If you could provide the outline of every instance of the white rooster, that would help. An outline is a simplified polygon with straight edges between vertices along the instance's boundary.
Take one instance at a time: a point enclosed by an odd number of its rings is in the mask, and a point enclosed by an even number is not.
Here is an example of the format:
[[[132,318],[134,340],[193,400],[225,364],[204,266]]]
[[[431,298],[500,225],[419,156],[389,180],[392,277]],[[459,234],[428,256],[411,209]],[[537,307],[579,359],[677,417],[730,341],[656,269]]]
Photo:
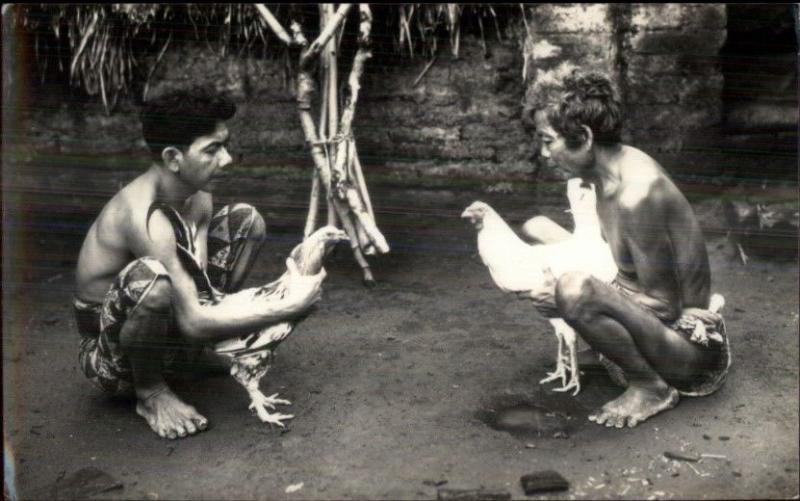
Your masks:
[[[589,273],[604,282],[609,283],[614,279],[618,271],[608,244],[603,240],[596,208],[596,196],[593,185],[582,186],[582,178],[572,178],[567,183],[567,194],[575,224],[575,230],[570,238],[553,244],[530,245],[521,240],[509,226],[488,204],[477,201],[465,209],[461,216],[469,219],[477,231],[478,250],[483,262],[488,268],[495,283],[505,292],[541,291],[545,283],[548,268],[556,279],[568,271],[581,271]],[[577,334],[562,318],[549,318],[558,340],[557,369],[539,382],[544,383],[560,378],[562,386],[554,391],[567,391],[574,388],[574,396],[580,391],[579,371],[575,346]]]
[[[283,420],[292,419],[294,415],[277,413],[271,414],[266,409],[275,409],[276,404],[291,404],[288,400],[277,398],[277,393],[267,397],[259,390],[259,382],[270,368],[276,347],[289,336],[300,318],[266,327],[257,332],[215,344],[216,353],[232,358],[230,373],[247,391],[251,399],[250,409],[256,412],[261,421],[284,427]],[[334,243],[348,239],[345,232],[332,226],[326,226],[317,230],[294,248],[290,255],[302,275],[313,275],[319,273],[325,253]],[[279,279],[263,286],[243,290],[226,296],[222,301],[233,306],[237,301],[251,302],[283,298],[288,291],[289,275],[288,269]]]

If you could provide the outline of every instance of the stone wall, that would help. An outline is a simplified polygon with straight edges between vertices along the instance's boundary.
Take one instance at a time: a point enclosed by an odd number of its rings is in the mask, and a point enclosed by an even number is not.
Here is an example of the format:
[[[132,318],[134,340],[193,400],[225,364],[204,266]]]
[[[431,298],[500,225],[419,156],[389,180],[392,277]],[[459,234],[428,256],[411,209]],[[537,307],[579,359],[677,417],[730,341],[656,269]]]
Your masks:
[[[531,169],[532,148],[521,123],[522,82],[521,77],[522,55],[516,41],[488,42],[485,53],[478,40],[467,38],[461,44],[460,58],[453,58],[446,49],[414,86],[428,61],[420,57],[399,59],[397,64],[388,64],[377,55],[367,62],[354,123],[354,129],[363,163],[431,174],[462,173],[466,175],[523,175]],[[162,60],[148,92],[150,97],[176,89],[197,86],[213,87],[232,96],[238,105],[238,112],[230,124],[232,132],[232,150],[244,165],[311,165],[299,122],[292,83],[284,81],[283,60],[232,55],[224,56],[204,45],[188,45],[168,51]],[[33,149],[80,154],[114,153],[136,156],[145,153],[135,106],[123,102],[111,116],[105,116],[99,103],[60,102],[54,96],[50,105],[33,105],[20,131]]]
[[[716,144],[722,117],[722,98],[723,77],[717,55],[725,40],[726,9],[724,4],[538,4],[527,7],[528,36],[525,44],[526,100],[532,100],[535,84],[541,80],[564,74],[576,67],[604,71],[617,86],[625,109],[624,141],[635,144],[666,164],[678,153],[684,158]],[[685,163],[681,162],[667,167],[678,172]]]
[[[722,92],[724,80],[717,55],[725,40],[726,9],[724,4],[631,4],[630,9],[630,24],[623,38],[623,54],[619,70],[625,95],[628,123],[626,128],[630,141],[658,153],[679,153],[713,143],[722,121]]]
[[[579,67],[603,70],[618,85],[625,108],[624,140],[652,154],[671,172],[692,172],[700,166],[711,176],[725,168],[715,150],[720,148],[723,78],[718,54],[726,38],[726,8],[724,4],[529,4],[524,9],[525,17],[510,23],[503,42],[488,40],[486,50],[475,38],[463,37],[460,58],[453,58],[445,46],[431,68],[414,84],[428,62],[422,57],[411,59],[377,53],[367,64],[354,125],[362,160],[369,165],[386,166],[397,171],[429,175],[445,174],[522,177],[536,170],[535,145],[521,123],[521,107],[533,98],[534,83]],[[282,60],[223,55],[202,44],[176,47],[168,51],[152,81],[151,95],[190,85],[212,85],[233,95],[240,108],[232,123],[233,150],[244,165],[310,165],[295,106],[292,84],[284,81]],[[28,104],[28,120],[20,122],[20,144],[29,144],[32,149],[76,153],[123,153],[132,157],[144,153],[135,106],[124,102],[112,117],[105,116],[97,100],[77,103],[62,98]]]

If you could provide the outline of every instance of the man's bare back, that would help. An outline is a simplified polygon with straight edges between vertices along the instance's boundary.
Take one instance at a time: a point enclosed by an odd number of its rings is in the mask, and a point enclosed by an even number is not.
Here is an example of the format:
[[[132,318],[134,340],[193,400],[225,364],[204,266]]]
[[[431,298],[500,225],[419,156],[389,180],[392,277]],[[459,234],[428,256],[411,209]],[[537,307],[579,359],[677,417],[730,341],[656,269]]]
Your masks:
[[[79,254],[76,272],[76,295],[83,300],[93,302],[101,302],[115,277],[129,262],[137,257],[134,247],[138,250],[142,247],[130,245],[132,235],[147,233],[147,228],[143,226],[151,204],[156,201],[156,177],[149,171],[140,175],[122,189],[106,204],[88,232]],[[186,223],[196,225],[198,237],[206,230],[211,215],[212,197],[209,193],[199,192],[187,199],[182,210]],[[205,262],[207,247],[205,238],[195,238],[201,264]],[[162,238],[166,235],[151,234],[152,238]]]
[[[642,292],[636,270],[637,265],[659,271],[658,281],[662,286],[655,297],[641,300],[663,320],[672,320],[678,316],[682,307],[707,307],[710,288],[710,275],[707,252],[700,227],[688,201],[656,161],[642,151],[629,146],[622,146],[617,159],[620,181],[611,186],[604,186],[604,192],[598,195],[598,212],[605,237],[610,246],[620,272],[619,280],[624,281],[626,287]],[[639,248],[632,248],[632,232],[646,234],[655,253],[645,253]],[[676,252],[675,263],[666,263],[672,261],[671,252]]]

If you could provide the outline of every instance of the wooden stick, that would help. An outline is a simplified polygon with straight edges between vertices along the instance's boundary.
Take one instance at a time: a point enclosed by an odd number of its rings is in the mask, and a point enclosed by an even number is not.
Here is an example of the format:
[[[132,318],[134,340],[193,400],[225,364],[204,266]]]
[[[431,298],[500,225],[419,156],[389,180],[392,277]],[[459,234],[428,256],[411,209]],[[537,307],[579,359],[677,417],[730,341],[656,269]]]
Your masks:
[[[338,111],[338,101],[337,90],[338,84],[337,63],[334,45],[336,40],[330,38],[320,57],[325,63],[325,81],[326,85],[323,89],[324,100],[327,104],[327,139],[329,140],[335,137],[337,133]],[[334,8],[332,4],[324,4],[320,6],[323,15],[324,25],[321,26],[321,33],[332,22],[334,15]],[[336,153],[338,149],[338,145],[332,143],[327,145],[327,155],[328,165],[331,172],[332,180],[338,177],[334,172],[334,164],[331,160],[336,158]],[[328,225],[337,226],[337,212],[333,205],[332,194],[329,190],[327,194],[328,208]]]
[[[331,155],[323,146],[320,137],[326,141],[336,136],[338,126],[344,125],[349,133],[358,93],[358,79],[363,71],[363,61],[371,55],[368,49],[371,14],[366,4],[360,4],[361,19],[360,54],[359,61],[354,61],[354,66],[362,67],[355,72],[355,86],[351,86],[351,99],[346,108],[350,112],[346,120],[338,123],[338,103],[336,99],[337,81],[334,47],[330,46],[326,52],[328,57],[327,82],[323,90],[323,101],[327,100],[327,139],[324,134],[324,119],[318,130],[311,115],[312,96],[317,87],[307,68],[312,57],[319,54],[339,28],[351,6],[343,3],[333,15],[323,15],[325,25],[317,39],[309,46],[297,21],[291,24],[292,44],[303,47],[298,67],[296,100],[302,128],[309,145],[318,176],[317,187],[321,183],[325,188],[329,205],[329,215],[337,215],[350,239],[355,258],[362,270],[366,286],[375,284],[369,265],[361,251],[361,243],[365,232],[371,243],[364,246],[368,251],[381,250],[388,253],[388,245],[376,227],[372,217],[366,210],[361,198],[361,188],[355,189],[346,176],[334,176],[330,162]],[[341,145],[343,162],[354,148],[347,148],[349,141]],[[335,165],[340,162],[337,154]],[[286,37],[279,36],[287,44]],[[258,9],[263,17],[265,11]],[[311,217],[309,213],[306,230]],[[338,191],[343,197],[335,196]],[[338,186],[343,181],[345,186]],[[338,185],[333,186],[334,179]]]
[[[304,239],[314,232],[318,213],[320,190],[320,183],[319,174],[316,168],[312,171],[312,184],[309,205],[309,209],[304,230]]]
[[[356,217],[363,227],[372,242],[380,253],[384,254],[389,252],[390,248],[385,238],[378,229],[372,217],[367,213],[361,200],[358,192],[352,185],[347,188],[345,193],[346,199]]]
[[[426,65],[418,76],[415,80],[412,85],[412,87],[416,87],[421,80],[433,65],[437,58],[437,56],[434,56]]]
[[[288,45],[293,45],[294,41],[267,7],[263,4],[254,4],[256,8],[276,36],[281,40]]]
[[[353,119],[360,89],[360,80],[366,60],[372,57],[372,53],[370,47],[370,34],[372,18],[370,9],[367,4],[359,4],[360,16],[360,27],[358,43],[358,49],[356,53],[348,80],[348,84],[350,91],[347,103],[343,112],[340,127],[343,135],[349,135],[351,132]]]
[[[373,219],[375,218],[370,198],[367,188],[356,146],[354,141],[353,143],[353,167],[355,178],[365,205],[368,212]]]
[[[305,67],[311,59],[319,54],[322,49],[330,40],[342,21],[346,16],[353,4],[341,4],[336,12],[326,25],[325,29],[320,34],[310,45],[303,50],[300,57],[300,66]]]
[[[342,217],[343,226],[351,242],[351,248],[355,258],[362,270],[364,284],[370,286],[374,286],[375,282],[368,262],[364,256],[359,245],[357,231],[353,222],[350,218],[352,214],[345,213]]]
[[[171,41],[172,35],[172,31],[169,32],[168,38],[158,55],[155,62],[148,73],[143,92],[142,100],[146,101],[149,88],[150,79],[155,72],[167,49]]]
[[[74,77],[76,67],[78,60],[86,46],[90,37],[91,37],[95,30],[97,23],[99,19],[99,15],[97,10],[95,10],[90,24],[81,40],[80,44],[74,56],[71,64],[70,75],[72,77]]]
[[[328,99],[329,95],[328,91],[330,74],[328,70],[329,66],[329,61],[327,57],[320,57],[320,71],[322,79],[322,91],[321,98],[319,128],[319,138],[324,141],[331,137],[326,133],[328,124],[327,119],[329,109],[328,104]],[[327,14],[326,9],[323,4],[319,4],[320,26],[320,31],[324,28],[327,18]]]

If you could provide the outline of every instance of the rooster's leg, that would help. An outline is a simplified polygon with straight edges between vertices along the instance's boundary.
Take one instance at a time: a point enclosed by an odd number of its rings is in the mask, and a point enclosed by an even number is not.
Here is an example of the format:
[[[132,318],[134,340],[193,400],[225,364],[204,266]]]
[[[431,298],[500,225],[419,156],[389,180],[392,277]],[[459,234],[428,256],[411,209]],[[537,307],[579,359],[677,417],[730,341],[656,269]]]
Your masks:
[[[579,367],[577,359],[576,340],[576,334],[574,330],[566,324],[562,334],[568,354],[568,358],[570,378],[566,384],[562,384],[562,388],[556,388],[552,391],[564,392],[574,388],[573,396],[577,395],[580,390]]]
[[[564,337],[562,333],[562,327],[558,324],[556,320],[551,320],[558,343],[558,348],[556,360],[557,364],[554,372],[547,373],[547,377],[540,380],[540,384],[546,383],[560,378],[563,386],[566,382],[565,363],[565,359],[563,352]]]
[[[267,409],[275,409],[276,404],[289,405],[290,401],[278,398],[277,393],[267,397],[260,391],[259,386],[260,381],[270,368],[271,352],[267,351],[262,351],[234,358],[231,368],[231,374],[247,391],[251,400],[249,407],[250,411],[255,411],[261,421],[284,427],[283,420],[292,419],[294,415],[277,413],[269,413]]]
[[[255,411],[262,422],[278,425],[280,427],[286,427],[282,421],[294,418],[294,415],[289,414],[273,413],[267,412],[267,408],[274,409],[276,404],[282,404],[287,405],[291,403],[287,400],[276,398],[278,394],[274,394],[269,397],[265,396],[259,389],[252,390],[248,388],[248,392],[252,401],[248,409]]]

